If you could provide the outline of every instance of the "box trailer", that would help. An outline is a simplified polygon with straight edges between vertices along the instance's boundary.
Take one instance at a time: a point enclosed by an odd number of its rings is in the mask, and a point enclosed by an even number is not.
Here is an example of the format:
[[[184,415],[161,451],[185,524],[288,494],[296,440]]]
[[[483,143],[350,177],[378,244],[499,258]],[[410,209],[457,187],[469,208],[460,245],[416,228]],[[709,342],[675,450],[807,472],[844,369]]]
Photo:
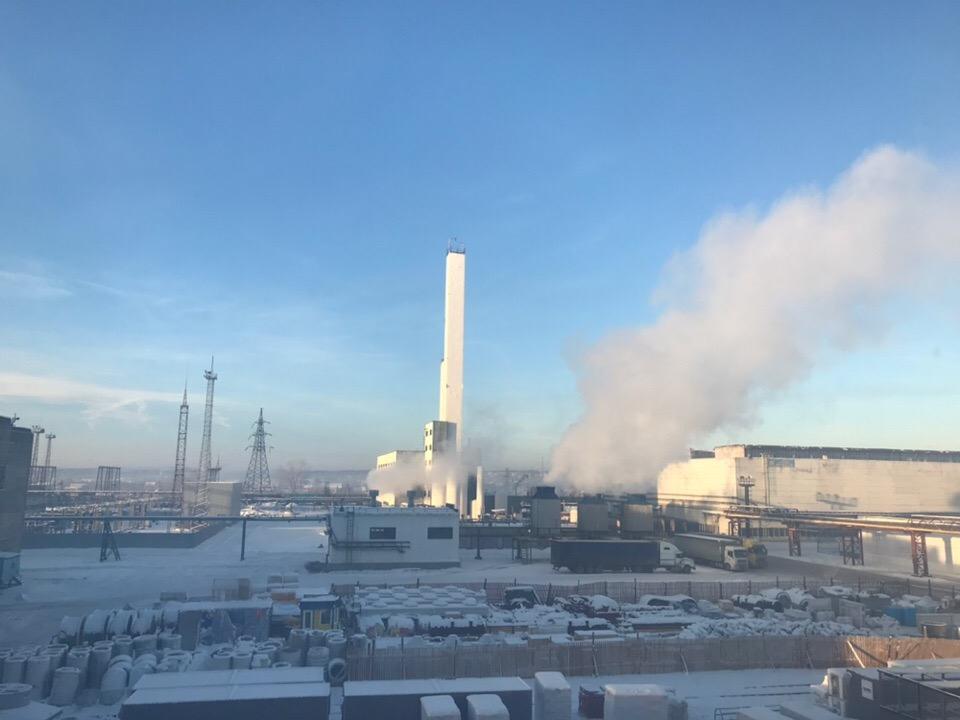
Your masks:
[[[736,538],[703,534],[677,534],[669,540],[685,555],[698,563],[705,564],[734,571],[744,571],[748,569],[749,562],[747,551]]]
[[[694,563],[680,552],[673,543],[657,540],[591,539],[553,539],[551,543],[551,563],[555,569],[567,568],[573,572],[594,572],[603,570],[618,571],[651,572],[659,567],[678,572],[690,572],[695,568]]]

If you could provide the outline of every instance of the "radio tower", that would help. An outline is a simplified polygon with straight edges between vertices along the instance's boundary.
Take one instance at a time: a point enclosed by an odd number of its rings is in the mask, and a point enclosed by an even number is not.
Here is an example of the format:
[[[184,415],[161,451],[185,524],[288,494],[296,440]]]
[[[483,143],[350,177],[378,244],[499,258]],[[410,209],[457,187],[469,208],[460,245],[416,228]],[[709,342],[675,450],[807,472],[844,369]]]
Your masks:
[[[185,385],[182,403],[180,407],[178,434],[172,493],[174,494],[174,501],[178,503],[182,514],[184,505],[183,504],[187,439],[188,421],[189,408],[187,398],[187,386],[185,381]]]
[[[214,385],[218,375],[213,371],[214,360],[211,356],[211,366],[209,370],[204,371],[203,376],[207,383],[201,450],[196,489],[194,515],[205,515],[207,510],[207,484],[209,480],[209,473],[211,462],[211,444]]]
[[[265,432],[264,425],[269,423],[263,419],[263,412],[261,407],[258,419],[254,424],[255,430],[251,437],[254,443],[246,449],[252,450],[243,488],[244,492],[261,494],[271,489],[271,480],[268,466],[266,438],[270,433]]]

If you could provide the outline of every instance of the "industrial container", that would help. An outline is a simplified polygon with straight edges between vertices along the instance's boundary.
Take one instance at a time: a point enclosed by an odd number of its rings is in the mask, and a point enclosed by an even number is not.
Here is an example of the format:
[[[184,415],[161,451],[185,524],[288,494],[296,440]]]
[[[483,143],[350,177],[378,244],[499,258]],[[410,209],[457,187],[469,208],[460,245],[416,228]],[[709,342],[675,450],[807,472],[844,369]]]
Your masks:
[[[596,539],[556,539],[551,541],[551,563],[555,569],[566,567],[573,572],[593,572],[601,570],[648,572],[660,567],[680,572],[689,572],[694,569],[693,562],[682,556],[677,547],[670,543],[656,540]]]
[[[578,505],[577,518],[577,530],[579,535],[591,537],[603,536],[609,533],[610,523],[608,505],[602,496],[583,497]]]
[[[533,535],[552,535],[559,532],[561,525],[561,516],[562,504],[553,486],[538,486],[530,500],[530,525]]]
[[[654,524],[653,505],[634,503],[627,503],[622,506],[621,527],[621,533],[626,537],[632,537],[644,535],[650,535],[654,533]]]

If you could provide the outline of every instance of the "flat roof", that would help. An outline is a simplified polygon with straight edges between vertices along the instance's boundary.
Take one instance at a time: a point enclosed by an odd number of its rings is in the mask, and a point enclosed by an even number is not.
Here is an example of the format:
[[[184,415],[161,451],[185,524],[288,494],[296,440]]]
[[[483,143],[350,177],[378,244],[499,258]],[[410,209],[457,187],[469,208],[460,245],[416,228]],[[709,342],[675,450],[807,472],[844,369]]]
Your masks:
[[[143,674],[134,687],[135,690],[149,690],[194,687],[231,685],[242,685],[320,683],[324,681],[324,669],[319,667],[293,667],[287,668],[246,669],[228,670],[213,670],[189,672]]]
[[[137,689],[124,701],[123,706],[150,705],[169,705],[187,702],[216,702],[309,697],[330,697],[330,686],[327,682],[278,684],[270,683],[231,685],[213,685],[152,689]]]
[[[399,515],[427,514],[436,515],[441,514],[459,517],[457,511],[451,508],[445,508],[420,506],[399,508],[393,507],[346,506],[331,508],[331,512],[338,513],[343,513],[352,511],[356,514],[371,515],[384,515],[388,514]]]
[[[731,444],[716,447],[714,451],[729,448],[743,448],[745,457],[751,458],[768,457],[794,459],[824,459],[871,460],[960,463],[960,451],[951,450],[947,451],[908,449],[870,448],[819,446],[798,446],[751,444]]]

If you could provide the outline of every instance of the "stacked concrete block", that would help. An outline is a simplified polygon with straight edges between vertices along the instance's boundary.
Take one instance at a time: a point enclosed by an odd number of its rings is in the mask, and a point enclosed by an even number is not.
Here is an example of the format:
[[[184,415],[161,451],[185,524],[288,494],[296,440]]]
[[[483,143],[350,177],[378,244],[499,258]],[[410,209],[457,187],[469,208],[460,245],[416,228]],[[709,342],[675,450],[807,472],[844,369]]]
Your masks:
[[[477,694],[466,696],[467,714],[467,720],[510,720],[509,712],[503,702],[498,695],[490,694]]]
[[[571,698],[571,687],[561,672],[537,672],[534,676],[533,696],[534,700],[534,720],[570,720],[572,711]]]
[[[462,716],[460,711],[452,697],[448,695],[441,695],[437,696],[427,696],[420,698],[420,703],[421,711],[420,716],[421,720],[461,720]]]
[[[607,684],[605,688],[604,709],[604,720],[636,720],[641,717],[645,720],[669,720],[669,698],[664,688],[658,685],[650,684]]]

